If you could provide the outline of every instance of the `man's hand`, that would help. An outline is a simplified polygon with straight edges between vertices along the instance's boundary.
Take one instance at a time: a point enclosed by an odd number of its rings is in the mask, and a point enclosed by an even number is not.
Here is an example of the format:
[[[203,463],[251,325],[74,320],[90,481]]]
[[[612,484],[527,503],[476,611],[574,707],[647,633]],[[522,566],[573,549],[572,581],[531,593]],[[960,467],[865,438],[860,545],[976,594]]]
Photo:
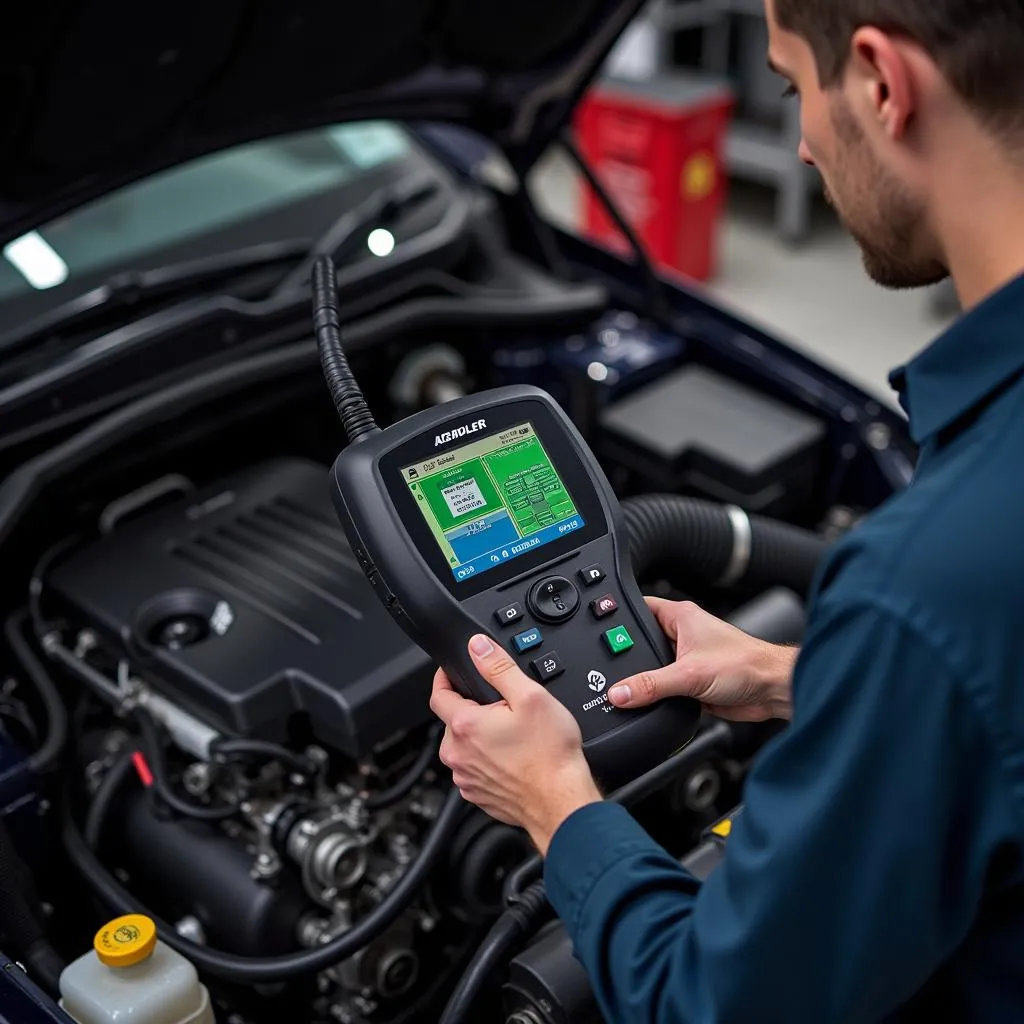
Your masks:
[[[447,725],[440,750],[441,760],[452,770],[454,782],[466,799],[500,821],[525,828],[542,855],[559,825],[577,808],[602,799],[583,754],[581,732],[571,713],[539,684],[525,675],[506,652],[494,646],[486,636],[477,635],[469,643],[469,652],[481,676],[497,690],[504,700],[483,706],[456,693],[442,669],[435,676],[430,708]]]
[[[735,721],[762,721],[774,718],[789,719],[791,712],[791,680],[798,650],[760,641],[704,611],[691,602],[676,603],[649,597],[647,602],[663,630],[676,646],[676,661],[670,666],[625,679],[609,690],[609,701],[618,707],[639,708],[670,696],[686,696],[698,699],[711,714]]]

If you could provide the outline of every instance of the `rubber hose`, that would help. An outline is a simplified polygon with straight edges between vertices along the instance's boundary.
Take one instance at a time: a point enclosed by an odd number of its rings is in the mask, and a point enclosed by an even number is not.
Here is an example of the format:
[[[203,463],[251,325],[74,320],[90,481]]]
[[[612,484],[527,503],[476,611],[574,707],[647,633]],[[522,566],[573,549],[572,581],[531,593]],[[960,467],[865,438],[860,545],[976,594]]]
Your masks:
[[[246,984],[270,983],[321,971],[350,957],[383,933],[406,909],[451,841],[466,806],[456,788],[449,791],[444,804],[417,857],[398,881],[371,912],[339,936],[316,948],[274,957],[246,957],[217,951],[185,939],[173,927],[142,906],[101,864],[66,811],[62,831],[63,842],[72,864],[101,897],[118,913],[143,913],[155,921],[160,939],[190,960],[198,969],[225,980]]]
[[[370,810],[378,810],[396,802],[409,793],[437,756],[442,728],[435,724],[430,730],[426,742],[414,761],[400,779],[386,789],[372,793],[366,799],[366,807]]]
[[[84,829],[84,838],[90,849],[98,851],[101,843],[103,830],[112,807],[123,785],[134,770],[131,750],[127,750],[119,756],[108,770],[92,798],[87,813]]]
[[[310,776],[316,774],[316,766],[306,757],[276,743],[260,739],[244,738],[219,738],[210,743],[210,753],[216,759],[232,760],[248,758],[277,760],[288,766],[291,770],[301,775]]]
[[[52,993],[56,991],[59,977],[65,963],[46,939],[40,912],[37,907],[31,873],[16,850],[4,821],[0,818],[0,927],[13,955],[24,957],[26,966],[40,984]]]
[[[204,821],[219,821],[224,820],[238,813],[238,808],[235,804],[225,805],[202,805],[190,802],[178,796],[174,791],[167,773],[163,750],[163,741],[155,719],[144,709],[138,707],[133,710],[133,716],[138,724],[142,735],[143,746],[153,778],[153,789],[163,803],[181,816]]]
[[[656,572],[685,589],[694,584],[706,586],[742,584],[755,587],[782,586],[806,597],[830,542],[813,532],[713,502],[674,495],[653,494],[627,499],[622,504],[634,573],[639,580]],[[735,520],[744,527],[738,532]]]
[[[487,980],[509,952],[515,943],[528,934],[548,908],[544,882],[536,882],[522,894],[518,902],[503,912],[483,940],[477,952],[463,973],[442,1014],[438,1024],[463,1024],[471,1019],[469,1015],[476,999]]]
[[[41,938],[25,949],[21,954],[28,974],[43,988],[52,995],[58,996],[60,978],[66,966],[66,962],[48,940]]]
[[[69,728],[67,712],[57,688],[25,638],[23,631],[29,615],[23,611],[7,618],[4,629],[6,639],[13,655],[39,695],[45,708],[47,717],[47,732],[43,743],[27,760],[29,768],[36,774],[44,774],[56,766],[67,743]]]
[[[683,771],[694,766],[710,755],[728,748],[732,743],[735,726],[723,721],[714,721],[707,729],[696,736],[682,749],[645,774],[621,787],[607,798],[609,802],[622,804],[627,807],[653,794]],[[513,903],[521,898],[520,892],[526,893],[528,884],[543,871],[543,859],[536,854],[518,865],[508,876],[504,890],[506,902]]]

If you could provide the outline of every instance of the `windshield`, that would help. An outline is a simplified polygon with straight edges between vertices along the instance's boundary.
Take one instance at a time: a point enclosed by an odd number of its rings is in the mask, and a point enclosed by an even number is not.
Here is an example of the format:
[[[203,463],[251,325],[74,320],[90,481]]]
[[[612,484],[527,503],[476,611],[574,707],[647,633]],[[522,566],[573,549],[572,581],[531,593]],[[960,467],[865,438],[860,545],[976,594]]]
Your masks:
[[[147,268],[277,240],[314,239],[335,218],[382,181],[408,173],[412,164],[422,165],[429,160],[402,126],[388,122],[364,122],[334,126],[238,147],[171,169],[116,191],[5,245],[0,263],[0,324],[11,325],[23,317],[36,315],[123,270]]]

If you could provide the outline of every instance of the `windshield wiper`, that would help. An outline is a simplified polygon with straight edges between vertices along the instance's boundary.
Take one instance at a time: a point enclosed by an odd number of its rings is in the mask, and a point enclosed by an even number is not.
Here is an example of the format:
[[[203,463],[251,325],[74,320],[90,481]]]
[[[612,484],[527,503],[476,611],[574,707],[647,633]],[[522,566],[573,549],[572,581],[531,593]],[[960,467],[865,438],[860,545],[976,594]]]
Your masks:
[[[147,270],[127,271],[113,275],[102,284],[55,307],[0,336],[0,353],[7,354],[47,336],[89,326],[94,321],[105,320],[140,303],[174,295],[230,277],[282,263],[292,263],[309,252],[309,240],[286,240],[260,244],[224,253]]]
[[[330,255],[336,264],[343,264],[354,251],[366,244],[367,233],[372,229],[387,226],[424,200],[433,196],[439,191],[438,182],[432,178],[418,176],[404,178],[375,190],[360,204],[346,211],[335,220],[308,249],[302,262],[285,277],[273,292],[277,296],[298,288],[306,288],[309,284],[313,264],[320,255]]]
[[[290,264],[300,261],[273,290],[273,299],[308,284],[312,263],[318,255],[330,254],[338,264],[345,262],[355,249],[365,244],[367,231],[384,226],[440,189],[437,180],[416,176],[379,187],[360,204],[338,217],[312,244],[307,239],[272,242],[148,270],[128,271],[111,276],[107,281],[0,336],[0,354],[7,355],[47,337],[106,321],[139,304],[168,297],[281,263]]]

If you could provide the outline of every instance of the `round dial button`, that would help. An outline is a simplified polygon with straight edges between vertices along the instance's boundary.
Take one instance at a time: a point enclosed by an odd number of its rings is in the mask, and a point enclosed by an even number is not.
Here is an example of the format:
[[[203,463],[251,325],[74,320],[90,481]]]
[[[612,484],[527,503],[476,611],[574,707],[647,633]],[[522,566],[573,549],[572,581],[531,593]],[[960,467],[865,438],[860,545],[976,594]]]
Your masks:
[[[574,614],[580,603],[579,593],[573,583],[561,576],[551,576],[541,580],[532,587],[529,593],[528,600],[531,610],[538,619],[553,623],[567,620]]]

